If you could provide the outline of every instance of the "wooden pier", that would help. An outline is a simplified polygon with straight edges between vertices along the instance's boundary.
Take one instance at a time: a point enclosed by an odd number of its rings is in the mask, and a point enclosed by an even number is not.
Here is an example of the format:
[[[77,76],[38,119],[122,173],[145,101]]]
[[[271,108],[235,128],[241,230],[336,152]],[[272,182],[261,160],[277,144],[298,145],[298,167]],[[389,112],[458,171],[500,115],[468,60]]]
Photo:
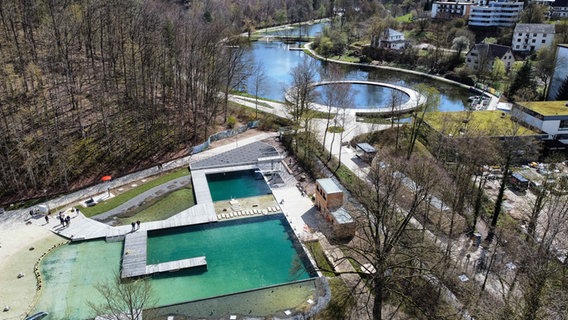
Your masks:
[[[171,272],[183,269],[205,266],[207,266],[206,257],[202,256],[197,257],[166,262],[155,264],[147,265],[147,231],[138,231],[127,235],[126,236],[124,242],[124,252],[122,262],[121,278],[127,278],[144,276],[162,272]]]

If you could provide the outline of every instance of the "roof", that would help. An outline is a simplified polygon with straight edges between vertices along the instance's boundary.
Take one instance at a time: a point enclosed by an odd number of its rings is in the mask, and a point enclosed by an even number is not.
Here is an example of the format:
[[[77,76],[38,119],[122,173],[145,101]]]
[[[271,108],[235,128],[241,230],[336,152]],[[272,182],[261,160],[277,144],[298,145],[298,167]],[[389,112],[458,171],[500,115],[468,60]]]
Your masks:
[[[568,115],[568,108],[566,105],[568,101],[534,101],[532,102],[518,102],[518,106],[519,105],[525,108],[533,111],[541,115],[545,116]]]
[[[376,149],[374,147],[367,143],[359,143],[355,145],[362,150],[366,153],[375,153],[376,151]]]
[[[500,111],[478,111],[472,112],[465,111],[461,112],[430,112],[425,114],[425,122],[435,130],[446,135],[452,135],[456,137],[460,137],[462,131],[464,136],[478,135],[490,137],[525,136],[532,136],[537,135],[537,133],[511,120],[510,114]]]
[[[397,36],[404,36],[404,34],[395,30],[391,28],[389,28],[384,32],[386,33],[388,37]]]
[[[553,24],[523,24],[521,23],[516,25],[514,32],[517,33],[535,33],[554,34],[555,32],[555,25]]]
[[[278,151],[272,146],[263,142],[255,142],[231,150],[191,164],[191,169],[202,169],[216,167],[221,167],[251,164],[256,164],[260,159],[279,156]]]
[[[470,51],[470,52],[475,49],[479,52],[487,52],[488,54],[488,58],[492,59],[497,58],[502,58],[505,54],[511,50],[511,47],[502,45],[492,44],[478,43],[480,44],[475,44],[475,45]]]
[[[315,181],[319,184],[326,194],[341,193],[342,191],[335,183],[332,179],[328,178],[323,178],[325,179],[319,179]]]
[[[331,212],[331,214],[339,224],[353,223],[354,221],[350,214],[342,207],[340,207]]]

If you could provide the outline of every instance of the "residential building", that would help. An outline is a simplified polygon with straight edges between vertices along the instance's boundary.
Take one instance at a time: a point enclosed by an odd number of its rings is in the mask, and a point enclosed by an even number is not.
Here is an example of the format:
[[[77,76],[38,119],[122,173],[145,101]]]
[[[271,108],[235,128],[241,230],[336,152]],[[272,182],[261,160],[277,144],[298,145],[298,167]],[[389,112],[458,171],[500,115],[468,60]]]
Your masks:
[[[550,100],[555,100],[559,89],[564,81],[568,76],[568,44],[558,44],[557,48],[554,73],[551,80],[548,92],[547,99]]]
[[[551,18],[568,18],[568,0],[557,0],[552,3],[551,8],[552,6],[550,13]]]
[[[549,47],[553,44],[555,33],[555,25],[551,24],[517,24],[514,30],[512,42],[512,51],[536,51],[543,47]]]
[[[527,126],[534,130],[540,131],[548,135],[547,140],[556,140],[565,144],[568,144],[568,101],[538,101],[534,102],[520,102],[514,105],[511,111],[511,116],[513,117],[522,124]]]
[[[402,33],[390,28],[388,28],[381,33],[378,43],[378,47],[382,48],[386,48],[395,50],[399,50],[404,48],[406,44],[406,41],[403,33]]]
[[[507,70],[509,70],[515,61],[513,54],[510,47],[501,45],[480,43],[481,44],[475,44],[466,55],[466,67],[473,71],[481,73],[490,71],[496,58],[498,58],[504,62]]]
[[[353,237],[355,233],[355,221],[343,207],[343,191],[336,185],[332,179],[326,178],[316,180],[316,186],[315,203],[320,212],[332,225],[333,236],[339,238],[346,238]]]
[[[481,0],[477,6],[471,7],[469,17],[469,26],[476,27],[509,27],[514,25],[518,21],[520,14],[523,9],[523,2],[518,2],[503,0]]]
[[[464,18],[468,18],[470,12],[470,8],[476,4],[472,1],[465,1],[461,2],[457,1],[437,1],[432,4],[431,16],[432,18],[445,19]]]

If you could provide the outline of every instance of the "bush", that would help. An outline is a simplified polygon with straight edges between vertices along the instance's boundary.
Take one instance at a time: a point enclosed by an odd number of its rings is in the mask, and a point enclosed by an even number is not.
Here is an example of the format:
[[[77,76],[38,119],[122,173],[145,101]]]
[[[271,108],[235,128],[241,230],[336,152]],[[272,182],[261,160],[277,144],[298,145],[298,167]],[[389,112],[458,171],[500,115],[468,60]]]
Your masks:
[[[233,129],[235,126],[237,122],[237,121],[236,117],[235,117],[231,115],[231,116],[228,117],[227,122],[227,126],[231,129]]]

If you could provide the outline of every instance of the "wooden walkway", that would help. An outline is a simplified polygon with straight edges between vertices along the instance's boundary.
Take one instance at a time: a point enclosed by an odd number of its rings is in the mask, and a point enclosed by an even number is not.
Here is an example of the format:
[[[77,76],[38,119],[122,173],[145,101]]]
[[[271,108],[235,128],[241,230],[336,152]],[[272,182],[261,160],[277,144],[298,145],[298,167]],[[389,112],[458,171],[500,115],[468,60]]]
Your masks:
[[[124,278],[134,277],[146,275],[147,249],[147,231],[142,231],[129,234],[125,237],[122,264],[121,277]]]
[[[122,260],[121,278],[125,278],[136,277],[154,274],[155,273],[176,271],[184,269],[203,266],[207,266],[206,257],[202,256],[197,257],[166,262],[155,264],[147,265],[147,231],[139,231],[129,234],[125,237],[124,246],[124,252]]]
[[[150,265],[146,265],[146,274],[151,274],[155,273],[176,271],[184,269],[203,266],[207,266],[206,257],[204,256],[197,257],[179,260]]]

